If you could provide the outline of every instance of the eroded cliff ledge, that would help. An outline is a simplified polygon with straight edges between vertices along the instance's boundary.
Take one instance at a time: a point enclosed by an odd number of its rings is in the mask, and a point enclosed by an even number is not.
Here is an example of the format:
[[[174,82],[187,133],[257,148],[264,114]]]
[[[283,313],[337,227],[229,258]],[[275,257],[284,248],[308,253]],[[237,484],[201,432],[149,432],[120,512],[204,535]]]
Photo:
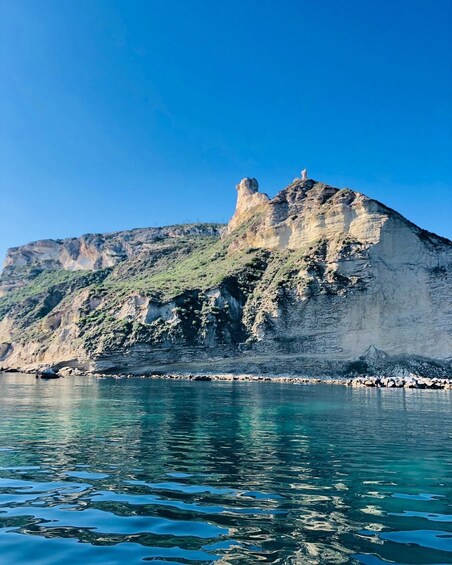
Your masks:
[[[452,242],[422,230],[386,206],[350,189],[340,190],[312,180],[296,180],[271,199],[258,191],[257,180],[246,178],[238,184],[236,212],[226,228],[211,223],[136,230],[64,240],[38,242],[10,250],[0,280],[0,363],[6,366],[30,367],[45,364],[73,365],[85,368],[142,373],[158,370],[269,372],[291,372],[303,374],[332,374],[390,366],[416,366],[418,371],[449,373],[452,365]]]

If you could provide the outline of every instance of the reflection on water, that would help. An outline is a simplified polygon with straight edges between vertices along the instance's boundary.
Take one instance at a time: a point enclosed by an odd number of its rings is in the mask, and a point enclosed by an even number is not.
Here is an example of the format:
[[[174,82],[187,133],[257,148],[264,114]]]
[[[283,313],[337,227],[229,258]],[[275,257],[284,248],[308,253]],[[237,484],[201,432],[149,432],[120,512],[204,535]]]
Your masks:
[[[452,393],[445,391],[393,390],[367,390],[321,385],[300,387],[265,383],[156,381],[143,379],[105,380],[69,378],[45,382],[26,375],[0,375],[0,560],[3,565],[21,563],[120,563],[150,560],[154,563],[255,563],[324,564],[357,563],[376,565],[388,563],[433,564],[452,563]]]

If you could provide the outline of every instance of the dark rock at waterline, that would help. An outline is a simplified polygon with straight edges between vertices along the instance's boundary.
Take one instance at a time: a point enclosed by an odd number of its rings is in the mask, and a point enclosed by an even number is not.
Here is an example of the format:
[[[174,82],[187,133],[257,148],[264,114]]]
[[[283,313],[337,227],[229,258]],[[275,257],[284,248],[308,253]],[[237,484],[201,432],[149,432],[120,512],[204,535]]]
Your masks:
[[[46,379],[56,379],[61,377],[58,370],[51,367],[47,367],[38,372],[36,375],[37,378]]]

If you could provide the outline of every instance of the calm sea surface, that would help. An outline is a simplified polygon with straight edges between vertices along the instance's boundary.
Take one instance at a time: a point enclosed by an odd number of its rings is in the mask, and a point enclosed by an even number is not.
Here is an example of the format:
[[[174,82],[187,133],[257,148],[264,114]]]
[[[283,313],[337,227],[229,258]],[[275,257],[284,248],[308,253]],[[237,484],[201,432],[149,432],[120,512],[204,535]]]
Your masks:
[[[445,391],[355,389],[323,385],[302,386],[262,383],[188,382],[138,379],[102,380],[77,377],[44,382],[28,375],[0,374],[0,564],[7,564],[160,563],[255,563],[322,564],[357,563],[376,565],[387,563],[420,564],[452,563],[452,393]]]

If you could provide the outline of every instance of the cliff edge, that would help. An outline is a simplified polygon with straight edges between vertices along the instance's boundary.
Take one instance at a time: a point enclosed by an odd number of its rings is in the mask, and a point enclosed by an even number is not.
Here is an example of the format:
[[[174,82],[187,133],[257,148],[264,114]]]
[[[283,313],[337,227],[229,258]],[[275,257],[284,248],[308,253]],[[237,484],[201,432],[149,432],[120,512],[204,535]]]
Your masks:
[[[351,189],[338,189],[310,179],[297,179],[273,198],[259,192],[257,179],[245,178],[237,186],[237,208],[227,227],[211,224],[153,228],[29,244],[9,251],[0,282],[0,363],[5,366],[34,367],[44,364],[70,365],[86,369],[143,373],[157,370],[258,372],[312,374],[338,374],[381,367],[413,367],[428,374],[448,374],[452,366],[452,242],[417,227],[392,209]]]

